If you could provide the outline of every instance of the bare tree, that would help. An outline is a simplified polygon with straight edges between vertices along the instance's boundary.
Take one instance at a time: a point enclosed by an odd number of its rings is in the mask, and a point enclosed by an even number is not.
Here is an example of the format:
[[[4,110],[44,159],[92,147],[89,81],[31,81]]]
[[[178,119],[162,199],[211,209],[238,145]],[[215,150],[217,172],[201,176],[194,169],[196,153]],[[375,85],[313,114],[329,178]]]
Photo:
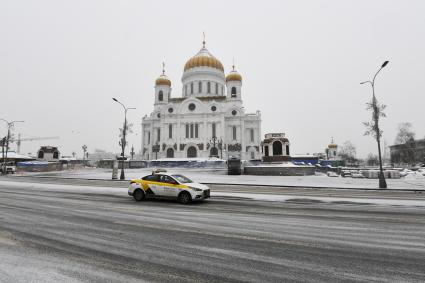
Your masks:
[[[376,154],[370,153],[369,153],[366,159],[366,164],[369,166],[374,166],[379,165],[379,158]]]
[[[357,163],[356,152],[356,146],[349,141],[345,141],[347,142],[344,142],[339,151],[339,155],[341,159],[345,161],[347,163],[352,164]]]
[[[412,128],[412,124],[408,122],[404,122],[399,124],[398,128],[398,132],[395,140],[395,144],[401,145],[404,149],[394,154],[394,159],[404,163],[410,164],[414,164],[418,159],[415,138],[415,134]]]
[[[398,125],[398,132],[396,136],[395,143],[396,144],[404,144],[411,141],[415,139],[415,133],[412,129],[412,124],[409,122],[403,122]]]
[[[129,133],[133,133],[132,126],[133,128],[133,124],[129,123],[126,123],[125,134],[123,128],[119,128],[119,135],[120,139],[119,141],[119,145],[123,148],[128,145],[128,140],[127,142],[126,137]],[[124,143],[125,140],[125,145]]]

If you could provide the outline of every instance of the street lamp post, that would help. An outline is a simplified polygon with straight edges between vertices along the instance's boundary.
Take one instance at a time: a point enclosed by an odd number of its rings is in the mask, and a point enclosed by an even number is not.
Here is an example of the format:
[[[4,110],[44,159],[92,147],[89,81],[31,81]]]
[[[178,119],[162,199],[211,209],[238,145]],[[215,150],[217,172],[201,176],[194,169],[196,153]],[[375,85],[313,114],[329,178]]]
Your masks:
[[[131,109],[137,109],[135,108],[128,108],[124,106],[124,104],[119,101],[115,98],[112,98],[114,101],[122,105],[122,106],[124,110],[124,123],[122,135],[121,146],[122,150],[121,155],[121,169],[120,180],[124,180],[125,179],[124,166],[124,159],[125,153],[126,139],[127,123],[126,114],[127,116],[127,111]]]
[[[373,94],[371,106],[373,112],[372,119],[373,123],[371,124],[366,123],[366,125],[369,125],[372,133],[374,134],[377,142],[378,147],[379,165],[380,169],[379,176],[379,188],[383,189],[387,188],[387,184],[383,172],[381,152],[380,142],[381,136],[381,132],[379,126],[379,117],[383,115],[382,110],[379,106],[375,94],[375,80],[378,74],[390,61],[385,61],[380,68],[376,73],[371,82],[370,80],[362,82],[361,84],[370,83],[372,90],[372,94]]]
[[[10,132],[11,128],[15,125],[13,124],[19,122],[25,122],[23,121],[16,121],[18,120],[12,121],[10,122],[4,119],[0,119],[1,120],[7,123],[7,134],[5,142],[6,145],[5,146],[6,148],[5,155],[1,156],[3,157],[3,174],[6,174],[6,161],[5,161],[7,158],[9,148]]]
[[[216,145],[217,137],[215,136],[213,136],[210,141],[212,144],[213,142],[213,146],[211,152],[215,153],[216,149]],[[210,157],[215,157],[214,155],[210,154]]]
[[[214,155],[211,154],[210,157],[217,157],[218,159],[218,150],[216,146],[216,144],[217,144],[221,152],[221,157],[222,155],[222,141],[221,137],[219,140],[216,136],[213,136],[210,141],[213,145],[212,149],[213,148],[214,149],[213,151]]]
[[[85,163],[87,162],[85,162],[87,147],[87,145],[83,145],[82,147],[83,151],[83,166],[87,165]]]
[[[220,137],[219,143],[218,141],[218,145],[220,150],[220,158],[223,159],[223,141]]]

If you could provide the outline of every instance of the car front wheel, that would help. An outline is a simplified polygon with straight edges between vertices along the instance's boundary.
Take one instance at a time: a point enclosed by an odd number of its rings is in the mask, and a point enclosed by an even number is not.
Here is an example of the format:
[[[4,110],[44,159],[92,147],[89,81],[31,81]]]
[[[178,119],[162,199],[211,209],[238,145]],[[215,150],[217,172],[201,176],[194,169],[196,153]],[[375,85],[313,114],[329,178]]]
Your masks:
[[[192,199],[191,196],[188,192],[183,192],[179,195],[178,199],[181,204],[186,204],[190,203]]]

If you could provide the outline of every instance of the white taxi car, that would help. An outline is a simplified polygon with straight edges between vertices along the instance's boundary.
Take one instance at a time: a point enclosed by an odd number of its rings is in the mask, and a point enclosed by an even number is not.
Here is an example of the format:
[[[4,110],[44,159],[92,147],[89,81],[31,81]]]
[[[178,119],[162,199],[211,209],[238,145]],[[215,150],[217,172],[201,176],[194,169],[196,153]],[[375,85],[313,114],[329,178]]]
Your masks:
[[[148,197],[177,198],[181,204],[186,204],[192,201],[204,200],[210,197],[210,189],[206,185],[194,182],[188,178],[180,174],[167,173],[165,170],[155,170],[151,174],[139,179],[134,179],[130,181],[130,185],[127,193],[137,201],[141,201]]]

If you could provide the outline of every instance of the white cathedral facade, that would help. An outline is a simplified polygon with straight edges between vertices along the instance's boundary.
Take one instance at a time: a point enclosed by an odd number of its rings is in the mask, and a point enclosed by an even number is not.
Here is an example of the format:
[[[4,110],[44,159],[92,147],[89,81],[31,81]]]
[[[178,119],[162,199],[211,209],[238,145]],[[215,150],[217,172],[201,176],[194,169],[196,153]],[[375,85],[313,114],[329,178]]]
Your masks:
[[[171,81],[163,72],[155,82],[155,99],[153,112],[148,116],[142,118],[142,153],[143,159],[150,160],[162,158],[202,158],[217,157],[225,159],[232,157],[244,159],[261,159],[260,147],[261,141],[261,115],[259,111],[255,113],[245,113],[242,100],[242,77],[234,68],[226,77],[222,63],[207,50],[204,42],[201,50],[186,62],[182,78],[182,95],[178,97],[171,97]]]

